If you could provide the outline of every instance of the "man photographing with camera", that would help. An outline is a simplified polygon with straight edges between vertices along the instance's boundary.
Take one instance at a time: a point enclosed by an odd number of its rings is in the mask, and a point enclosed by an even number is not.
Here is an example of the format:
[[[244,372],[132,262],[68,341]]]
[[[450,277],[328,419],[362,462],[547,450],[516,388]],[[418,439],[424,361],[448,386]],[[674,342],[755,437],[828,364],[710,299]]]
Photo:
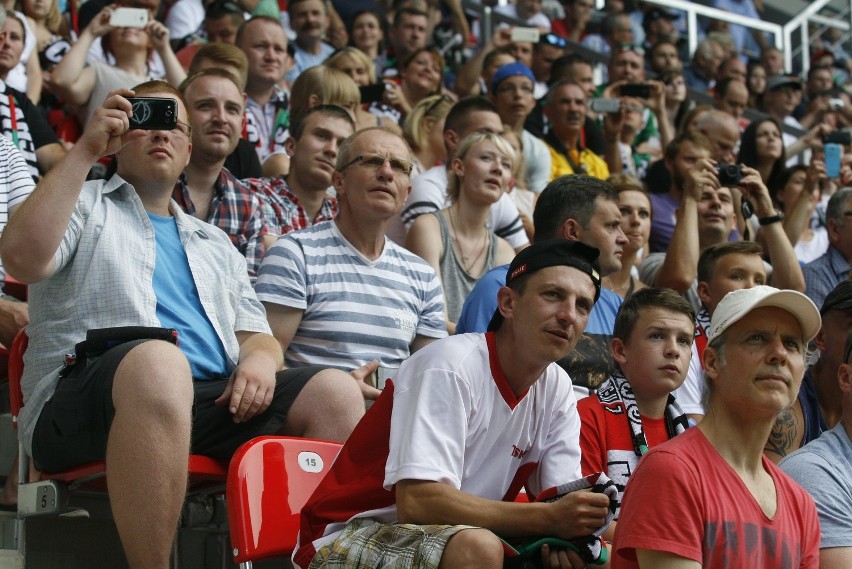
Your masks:
[[[364,412],[359,387],[343,372],[310,368],[279,372],[284,358],[249,282],[245,261],[223,231],[183,213],[171,197],[175,183],[189,160],[192,147],[190,122],[181,95],[167,83],[155,81],[110,93],[68,155],[45,176],[2,233],[0,253],[10,274],[31,285],[29,340],[22,383],[26,404],[20,416],[19,433],[37,469],[55,473],[93,460],[106,460],[110,501],[118,532],[131,569],[167,569],[187,481],[188,454],[192,452],[226,460],[241,443],[257,435],[279,433],[343,441]],[[131,95],[171,99],[174,116],[152,112],[152,118],[172,119],[163,131],[145,122],[132,129]],[[85,181],[90,166],[106,153],[118,156],[117,174],[109,180]],[[81,346],[92,330],[108,341],[109,347]],[[167,341],[175,330],[181,345]]]
[[[700,133],[684,134],[675,140],[671,154],[675,184],[682,187],[679,204],[675,212],[674,231],[666,253],[652,253],[639,265],[640,278],[653,286],[671,288],[685,293],[697,310],[701,305],[697,292],[697,271],[699,255],[708,247],[729,240],[735,221],[734,189],[739,189],[752,214],[758,219],[761,235],[760,239],[772,264],[772,282],[775,287],[804,291],[804,278],[791,244],[783,230],[782,217],[774,208],[769,192],[758,171],[740,164],[723,164],[710,158],[711,142]]]

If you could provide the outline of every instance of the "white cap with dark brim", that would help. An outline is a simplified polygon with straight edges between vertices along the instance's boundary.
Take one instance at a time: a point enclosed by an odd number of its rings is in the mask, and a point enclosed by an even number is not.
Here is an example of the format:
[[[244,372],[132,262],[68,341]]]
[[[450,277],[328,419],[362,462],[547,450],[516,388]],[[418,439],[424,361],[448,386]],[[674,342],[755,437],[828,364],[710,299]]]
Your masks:
[[[801,326],[804,338],[807,342],[815,337],[821,326],[820,312],[814,303],[805,295],[799,292],[791,290],[783,290],[768,286],[761,286],[733,291],[724,296],[717,306],[712,317],[707,341],[711,342],[736,322],[755,309],[763,307],[777,307],[785,310],[797,318]]]

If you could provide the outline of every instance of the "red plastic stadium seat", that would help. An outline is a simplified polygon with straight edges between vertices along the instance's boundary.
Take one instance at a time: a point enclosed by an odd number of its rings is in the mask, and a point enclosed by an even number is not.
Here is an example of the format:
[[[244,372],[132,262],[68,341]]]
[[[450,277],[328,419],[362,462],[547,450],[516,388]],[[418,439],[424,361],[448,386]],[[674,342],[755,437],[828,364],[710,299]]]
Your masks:
[[[334,442],[278,436],[266,436],[256,438],[244,444],[233,456],[228,473],[226,493],[233,558],[243,568],[251,568],[252,562],[272,557],[289,556],[294,550],[300,523],[300,511],[331,466],[342,445]]]

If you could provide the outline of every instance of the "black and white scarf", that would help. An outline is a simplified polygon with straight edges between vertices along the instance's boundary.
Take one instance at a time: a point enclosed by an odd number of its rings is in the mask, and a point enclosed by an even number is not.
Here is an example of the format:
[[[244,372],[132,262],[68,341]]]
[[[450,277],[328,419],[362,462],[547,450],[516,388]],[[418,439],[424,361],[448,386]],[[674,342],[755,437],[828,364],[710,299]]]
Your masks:
[[[648,450],[648,445],[642,424],[641,417],[632,388],[620,369],[615,369],[597,391],[597,396],[601,402],[606,405],[620,404],[626,414],[631,431],[634,450],[637,456],[643,456]],[[669,394],[665,411],[666,428],[670,439],[679,434],[683,433],[689,426],[688,419],[686,415],[677,403],[673,395]]]

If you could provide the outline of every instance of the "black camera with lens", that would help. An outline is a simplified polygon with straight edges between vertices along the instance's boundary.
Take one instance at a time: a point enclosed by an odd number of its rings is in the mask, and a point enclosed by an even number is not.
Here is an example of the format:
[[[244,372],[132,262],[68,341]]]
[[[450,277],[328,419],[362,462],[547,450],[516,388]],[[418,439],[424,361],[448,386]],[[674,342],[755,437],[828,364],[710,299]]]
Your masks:
[[[734,187],[738,185],[742,179],[742,164],[717,164],[717,175],[719,182],[722,187]]]

